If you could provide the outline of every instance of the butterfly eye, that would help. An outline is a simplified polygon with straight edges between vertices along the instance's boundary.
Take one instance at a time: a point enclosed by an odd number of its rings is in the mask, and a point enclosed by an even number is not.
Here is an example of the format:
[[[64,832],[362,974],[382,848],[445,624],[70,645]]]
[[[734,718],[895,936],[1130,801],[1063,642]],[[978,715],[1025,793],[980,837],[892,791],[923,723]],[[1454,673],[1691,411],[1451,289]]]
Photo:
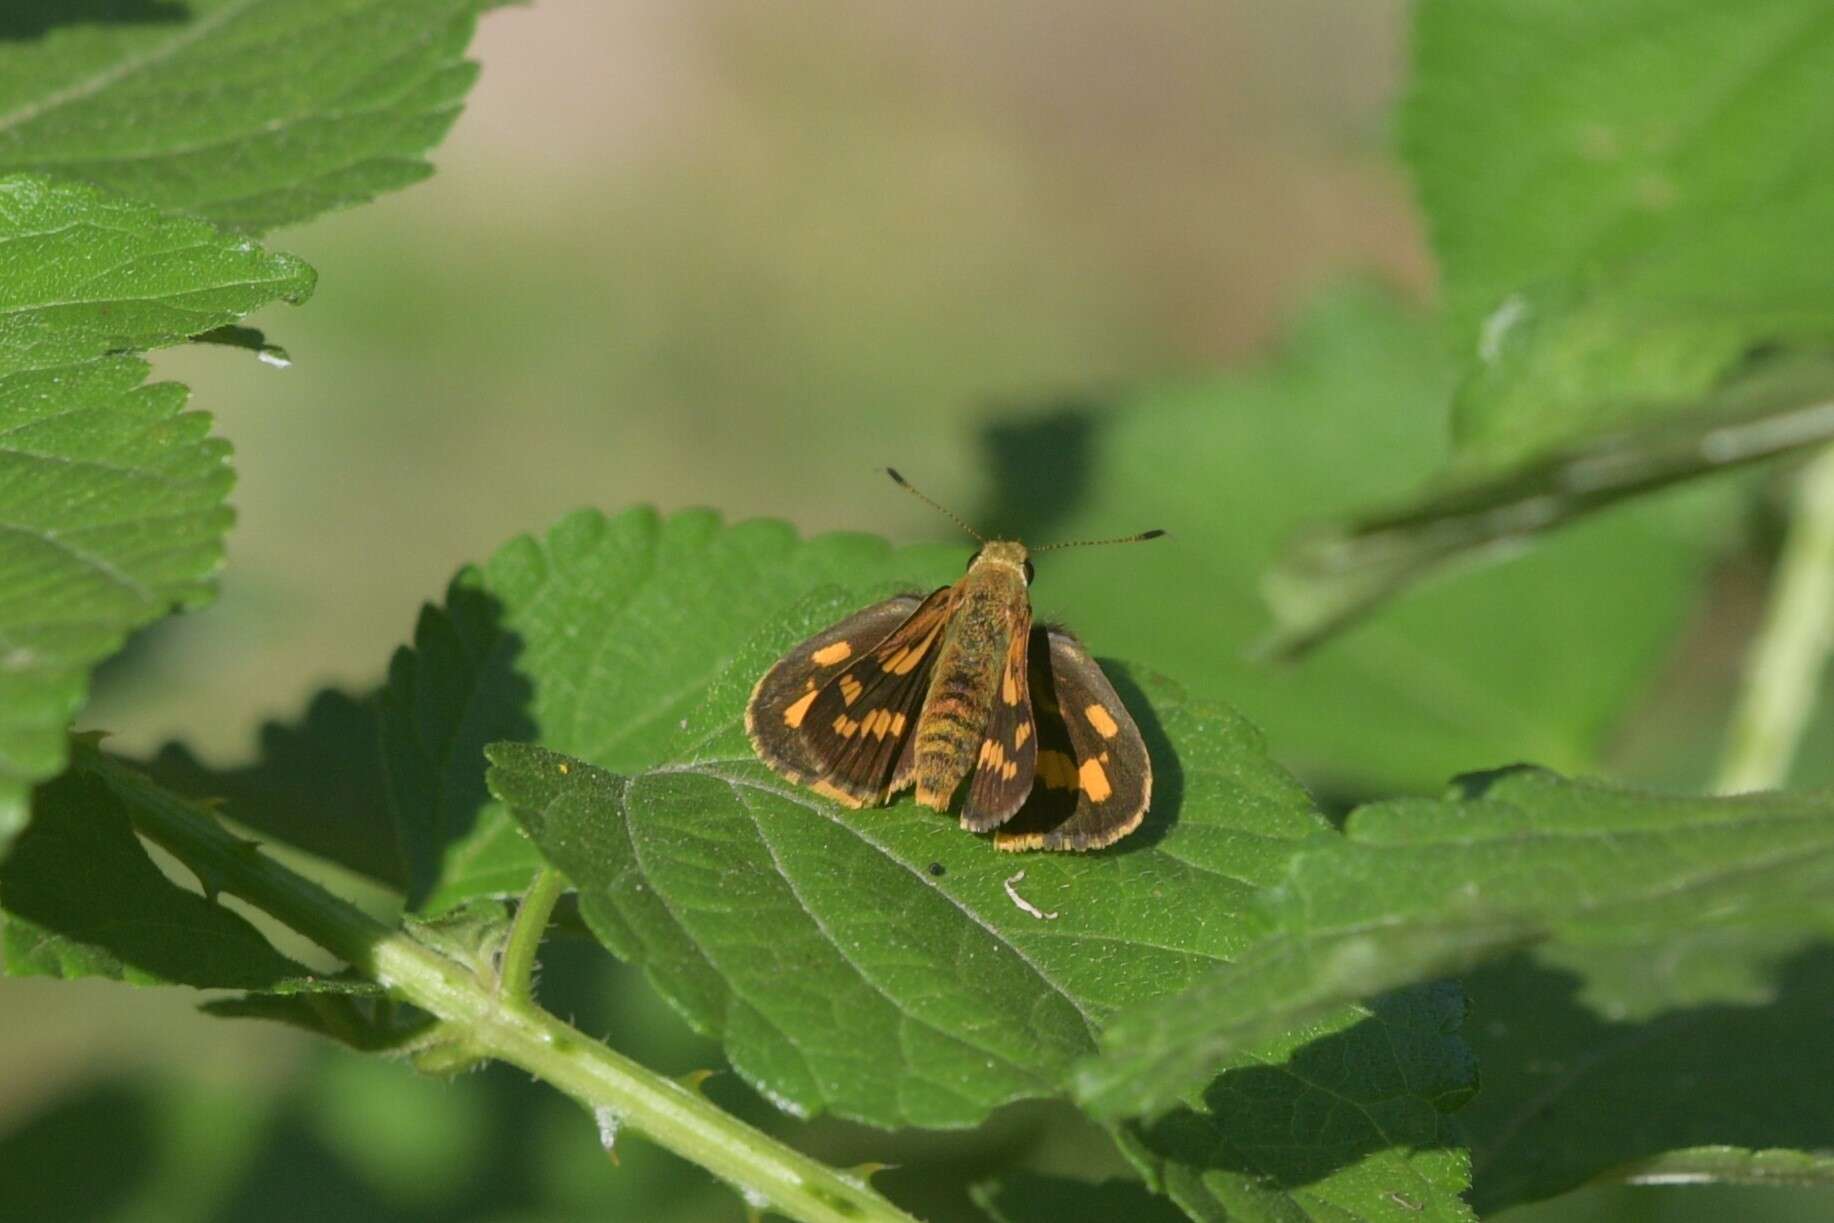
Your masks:
[[[1028,586],[1033,582],[1035,572],[1033,563],[1029,560],[1024,562],[1023,570],[1025,581]]]

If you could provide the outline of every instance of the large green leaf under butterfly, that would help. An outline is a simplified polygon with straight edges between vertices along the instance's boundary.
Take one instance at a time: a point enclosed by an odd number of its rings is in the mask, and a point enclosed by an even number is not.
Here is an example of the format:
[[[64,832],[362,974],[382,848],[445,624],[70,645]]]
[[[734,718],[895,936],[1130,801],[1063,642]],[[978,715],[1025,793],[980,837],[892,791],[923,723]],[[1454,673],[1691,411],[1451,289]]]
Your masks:
[[[1230,958],[1257,931],[1236,917],[1304,840],[1325,828],[1304,792],[1261,752],[1258,734],[1233,714],[1184,702],[1161,688],[1142,719],[1163,780],[1155,808],[1122,853],[1012,857],[960,829],[954,818],[907,803],[850,812],[778,778],[755,759],[738,717],[754,676],[852,600],[823,599],[758,637],[711,687],[671,748],[648,770],[622,775],[588,769],[535,747],[493,747],[492,790],[509,803],[534,841],[579,887],[586,920],[614,951],[643,965],[653,981],[702,1027],[722,1035],[737,1069],[796,1112],[833,1111],[882,1124],[969,1125],[1005,1101],[1055,1093],[1061,1075],[1117,1006],[1165,992]],[[1005,885],[1023,867],[1014,891],[1050,919],[1023,910]]]

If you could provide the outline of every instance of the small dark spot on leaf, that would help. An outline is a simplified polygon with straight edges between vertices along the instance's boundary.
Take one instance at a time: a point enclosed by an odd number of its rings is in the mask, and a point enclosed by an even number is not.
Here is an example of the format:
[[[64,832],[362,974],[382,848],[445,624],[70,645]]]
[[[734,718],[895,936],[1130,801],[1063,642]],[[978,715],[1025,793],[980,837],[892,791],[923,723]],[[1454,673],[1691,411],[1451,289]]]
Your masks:
[[[941,877],[947,872],[942,863],[934,862],[929,865],[928,870],[933,877]]]

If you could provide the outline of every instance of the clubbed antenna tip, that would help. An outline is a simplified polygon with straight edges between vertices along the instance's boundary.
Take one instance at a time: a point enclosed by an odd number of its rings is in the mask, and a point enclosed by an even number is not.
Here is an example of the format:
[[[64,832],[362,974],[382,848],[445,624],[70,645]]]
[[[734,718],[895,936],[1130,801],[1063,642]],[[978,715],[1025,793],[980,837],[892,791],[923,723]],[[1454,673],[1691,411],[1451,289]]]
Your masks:
[[[1058,550],[1069,548],[1140,542],[1165,536],[1167,532],[1162,529],[1152,529],[1138,534],[1108,539],[1086,540],[1049,544],[1030,550],[1034,553]]]

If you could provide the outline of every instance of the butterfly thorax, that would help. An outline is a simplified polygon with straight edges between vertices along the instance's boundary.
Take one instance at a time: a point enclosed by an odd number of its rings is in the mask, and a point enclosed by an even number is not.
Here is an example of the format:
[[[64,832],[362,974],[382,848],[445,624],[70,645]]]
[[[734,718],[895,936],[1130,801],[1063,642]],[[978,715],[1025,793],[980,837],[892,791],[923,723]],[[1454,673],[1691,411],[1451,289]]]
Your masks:
[[[988,718],[1002,682],[1005,661],[1015,635],[1028,632],[1030,617],[1026,572],[1027,550],[1017,541],[989,541],[955,586],[955,609],[944,634],[919,722],[915,750],[915,776],[918,801],[937,810],[946,809],[955,790],[975,766]]]

